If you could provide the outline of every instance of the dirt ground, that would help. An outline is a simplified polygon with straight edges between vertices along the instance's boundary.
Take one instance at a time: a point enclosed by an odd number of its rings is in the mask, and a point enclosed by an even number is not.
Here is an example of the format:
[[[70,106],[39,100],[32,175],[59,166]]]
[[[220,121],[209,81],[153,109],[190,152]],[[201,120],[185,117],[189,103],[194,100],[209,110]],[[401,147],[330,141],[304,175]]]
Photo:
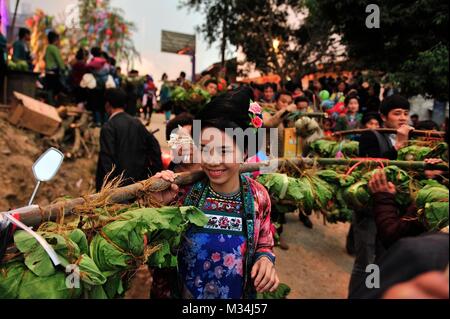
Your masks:
[[[286,239],[290,246],[288,252],[276,248],[277,262],[277,268],[281,282],[289,285],[292,290],[289,298],[311,299],[324,298],[346,298],[348,285],[353,259],[345,253],[345,238],[349,228],[349,224],[329,224],[324,227],[322,219],[313,217],[314,229],[307,229],[299,222],[296,215],[292,214],[287,217],[285,228]],[[39,135],[24,129],[19,129],[9,124],[6,119],[6,113],[0,111],[0,212],[27,204],[35,185],[31,167],[33,163],[47,148],[43,143]],[[55,179],[49,183],[44,184],[38,192],[35,203],[44,206],[56,199],[65,196],[76,197],[91,193],[95,187],[95,177],[97,154],[90,158],[84,158],[73,160],[65,160]],[[151,281],[151,276],[144,267],[136,274],[131,290],[127,292],[126,298],[148,298]],[[156,135],[161,144],[162,150],[167,150],[167,145],[164,140],[164,117],[160,114],[155,114],[150,130],[161,129]]]
[[[41,136],[25,129],[20,129],[13,126],[6,120],[7,114],[0,111],[0,210],[3,211],[10,209],[27,205],[33,191],[35,184],[35,180],[32,171],[32,165],[48,147],[44,145]],[[54,180],[47,183],[43,183],[36,196],[35,203],[44,206],[50,203],[51,201],[65,196],[74,197],[91,193],[95,188],[95,176],[97,155],[96,154],[90,158],[82,158],[74,160],[65,159],[61,167]]]
[[[298,219],[297,214],[288,214],[287,223],[284,227],[285,238],[290,247],[287,251],[275,248],[277,259],[277,269],[281,282],[285,283],[292,288],[289,299],[337,299],[348,298],[348,285],[353,264],[353,258],[346,253],[345,246],[345,241],[350,224],[330,224],[324,225],[322,218],[318,219],[315,215],[310,218],[314,225],[313,229],[306,228]]]

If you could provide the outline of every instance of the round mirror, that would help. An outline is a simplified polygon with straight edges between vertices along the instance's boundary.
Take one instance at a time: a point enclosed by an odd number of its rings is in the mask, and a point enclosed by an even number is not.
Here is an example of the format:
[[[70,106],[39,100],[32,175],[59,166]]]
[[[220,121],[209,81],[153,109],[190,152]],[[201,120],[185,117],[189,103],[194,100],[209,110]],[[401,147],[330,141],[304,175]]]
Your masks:
[[[51,180],[55,176],[61,165],[65,156],[58,150],[54,148],[50,148],[34,163],[33,168],[33,173],[36,179],[41,182],[46,182]]]

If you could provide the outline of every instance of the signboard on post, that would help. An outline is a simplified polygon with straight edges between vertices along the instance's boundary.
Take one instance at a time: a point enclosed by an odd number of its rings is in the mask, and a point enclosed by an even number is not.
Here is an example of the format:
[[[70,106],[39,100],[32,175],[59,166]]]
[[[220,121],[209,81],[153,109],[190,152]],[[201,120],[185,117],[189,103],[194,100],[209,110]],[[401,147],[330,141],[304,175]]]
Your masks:
[[[162,52],[174,53],[178,54],[187,55],[191,56],[195,54],[196,44],[196,36],[194,35],[185,34],[167,31],[162,30],[162,39],[161,48]]]
[[[195,82],[195,65],[196,43],[196,38],[195,34],[193,35],[186,34],[162,30],[161,45],[161,51],[164,52],[173,53],[181,55],[186,55],[191,56],[192,60],[192,81]]]

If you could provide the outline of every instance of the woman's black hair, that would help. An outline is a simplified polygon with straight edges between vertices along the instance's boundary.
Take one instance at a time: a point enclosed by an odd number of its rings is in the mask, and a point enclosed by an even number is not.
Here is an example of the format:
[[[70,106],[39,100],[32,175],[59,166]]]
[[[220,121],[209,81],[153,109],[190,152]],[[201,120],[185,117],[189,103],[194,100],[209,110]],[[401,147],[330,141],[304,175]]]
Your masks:
[[[172,132],[180,126],[193,125],[194,117],[194,116],[189,113],[185,112],[180,114],[166,124],[166,140],[170,140],[170,136]]]
[[[288,91],[284,90],[279,92],[278,92],[276,96],[276,101],[279,101],[282,95],[283,96],[288,96],[292,97],[292,94]]]
[[[54,31],[50,31],[47,36],[49,44],[53,44],[54,43],[59,39],[59,35],[55,32]]]
[[[361,124],[364,126],[370,121],[373,119],[377,120],[381,128],[382,122],[382,121],[379,113],[375,112],[369,112],[365,114],[362,119]]]
[[[294,102],[296,104],[303,102],[305,102],[309,104],[310,104],[310,100],[305,96],[299,96],[301,97],[297,97]]]
[[[91,50],[91,52],[92,56],[97,57],[101,57],[102,53],[102,51],[100,47],[93,47]]]
[[[249,113],[250,102],[254,100],[254,95],[252,89],[246,85],[235,90],[226,93],[214,99],[203,108],[203,110],[198,113],[196,119],[201,121],[201,128],[216,128],[225,133],[227,129],[241,129],[245,132],[248,128],[252,128]],[[244,134],[244,152],[248,152],[249,142],[248,135]],[[248,154],[248,156],[252,156],[255,154]],[[257,138],[256,133],[252,132]],[[234,139],[237,136],[233,136]]]
[[[356,99],[359,102],[360,99],[359,99],[358,95],[354,94],[351,94],[349,95],[345,98],[344,103],[345,107],[347,107],[352,99]]]
[[[30,30],[26,28],[20,28],[19,31],[19,39],[21,39],[21,40],[25,38],[26,36],[31,34]]]
[[[76,55],[76,59],[77,61],[81,61],[84,60],[85,56],[85,50],[81,48],[77,51]]]

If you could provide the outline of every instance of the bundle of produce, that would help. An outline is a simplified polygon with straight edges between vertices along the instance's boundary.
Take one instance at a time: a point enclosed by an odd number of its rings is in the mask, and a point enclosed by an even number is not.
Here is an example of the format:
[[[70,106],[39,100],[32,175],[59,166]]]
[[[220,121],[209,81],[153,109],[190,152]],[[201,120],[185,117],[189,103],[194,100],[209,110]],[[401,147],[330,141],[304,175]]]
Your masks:
[[[327,158],[334,158],[337,156],[350,158],[354,157],[358,157],[359,149],[359,143],[354,141],[344,141],[340,142],[325,140],[317,140],[310,145],[312,152],[316,155],[320,157]]]
[[[14,243],[20,253],[2,264],[0,270],[0,298],[56,298],[60,299],[73,298],[105,299],[119,297],[123,295],[136,269],[145,264],[155,267],[177,267],[176,250],[180,242],[182,234],[190,225],[204,226],[208,220],[201,211],[194,207],[139,208],[132,206],[120,210],[113,216],[104,209],[97,208],[94,215],[91,211],[87,216],[79,216],[69,225],[46,223],[39,228],[38,232],[55,250],[61,261],[61,266],[54,267],[48,255],[33,237],[22,231],[15,233]],[[69,265],[75,265],[79,267],[81,284],[74,288],[67,288],[65,268]],[[74,225],[81,228],[72,229]]]
[[[55,267],[43,247],[31,235],[24,231],[17,231],[14,236],[14,242],[19,253],[11,259],[0,265],[0,299],[71,299],[83,297],[83,292],[86,293],[106,283],[106,278],[88,254],[88,244],[85,234],[79,229],[71,230],[61,230],[57,224],[48,223],[41,226],[38,232],[54,249],[62,265]],[[65,269],[70,265],[76,266],[79,272],[79,282],[67,283],[68,274]]]
[[[301,187],[301,191],[304,195],[304,198],[299,204],[300,209],[307,214],[314,212],[312,211],[321,212],[327,210],[328,207],[334,196],[334,189],[327,183],[319,178],[312,176],[304,176],[297,181]]]
[[[448,144],[444,142],[442,142],[438,144],[426,155],[426,158],[439,158],[443,160],[444,162],[448,162],[449,161],[448,156]]]
[[[448,188],[433,180],[429,180],[424,183],[428,184],[417,193],[416,202],[418,210],[419,219],[429,231],[439,230],[449,225],[449,205],[448,201],[449,197],[449,192]]]
[[[16,61],[12,61],[12,60],[8,62],[8,69],[12,71],[21,71],[25,72],[29,71],[29,67],[27,62],[22,60]]]
[[[344,195],[344,190],[338,187],[335,193],[335,197],[330,208],[325,212],[326,220],[331,223],[346,222],[351,222],[354,210],[350,208],[345,200]]]
[[[206,104],[210,101],[211,97],[208,92],[199,86],[194,85],[183,87],[179,86],[175,87],[171,93],[173,102],[178,106],[183,109],[194,114],[201,110]]]
[[[395,166],[388,166],[383,169],[386,175],[387,180],[396,186],[397,192],[395,199],[400,206],[405,207],[409,205],[412,200],[411,195],[417,187],[414,181],[406,171],[402,170]],[[355,209],[363,209],[369,205],[370,205],[371,195],[368,189],[368,183],[377,171],[376,169],[363,175],[361,179],[349,187],[344,190],[344,199]]]
[[[124,293],[125,289],[122,284],[122,278],[124,273],[134,270],[146,263],[153,267],[177,267],[176,250],[180,242],[182,234],[190,224],[204,226],[207,222],[206,216],[198,209],[194,207],[164,207],[162,208],[146,208],[129,211],[122,214],[106,225],[95,235],[90,244],[90,254],[97,265],[107,278],[107,282],[104,286],[105,296],[102,292],[99,296],[111,298]]]
[[[357,179],[361,177],[361,175],[359,172],[355,172],[351,175],[347,175],[333,170],[322,170],[317,172],[317,177],[328,183],[332,187],[334,188],[334,193],[335,197],[331,202],[332,204],[326,212],[326,217],[327,221],[332,223],[343,222],[350,222],[352,219],[353,210],[349,206],[344,198],[344,188],[349,187],[355,183]]]
[[[343,197],[346,203],[351,207],[356,210],[361,210],[368,206],[371,198],[370,194],[368,190],[368,180],[360,180],[343,191]]]
[[[272,198],[276,200],[285,200],[293,203],[304,212],[309,214],[313,211],[320,211],[326,209],[326,208],[333,197],[333,188],[321,179],[314,176],[305,176],[301,178],[295,178],[289,177],[285,174],[273,173],[275,174],[266,174],[258,176],[258,181],[267,188]],[[289,209],[284,209],[278,205],[277,206],[278,212],[292,212],[292,205],[288,205]]]
[[[427,147],[419,146],[415,145],[411,145],[411,146],[406,147],[399,150],[397,159],[399,160],[414,161],[423,161],[431,151],[431,148]]]
[[[351,175],[340,173],[334,170],[321,170],[316,173],[317,177],[327,182],[327,183],[334,184],[341,187],[347,187],[355,183],[356,179],[361,176],[360,175],[360,174],[356,172]]]
[[[258,177],[258,182],[265,186],[271,196],[276,200],[283,200],[292,201],[297,203],[302,201],[304,198],[304,194],[302,190],[302,186],[295,177],[289,177],[285,174],[274,173],[272,174],[263,174]]]

